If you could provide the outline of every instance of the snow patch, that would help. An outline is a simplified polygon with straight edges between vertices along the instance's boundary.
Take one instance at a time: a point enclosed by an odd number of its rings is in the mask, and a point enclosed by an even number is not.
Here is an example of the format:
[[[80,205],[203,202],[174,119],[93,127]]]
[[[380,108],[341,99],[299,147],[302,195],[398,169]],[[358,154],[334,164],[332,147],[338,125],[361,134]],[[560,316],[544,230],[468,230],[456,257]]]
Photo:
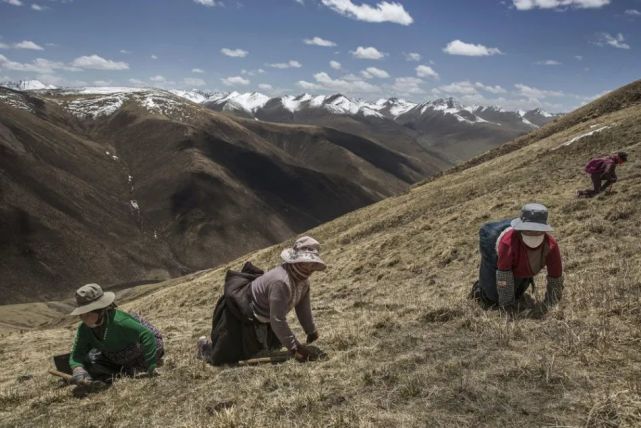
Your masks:
[[[171,93],[182,98],[184,98],[194,103],[201,104],[208,101],[208,97],[200,93],[191,91],[177,90],[170,90]]]
[[[130,205],[134,210],[139,211],[139,205],[137,201],[135,200],[130,200]]]
[[[81,118],[88,118],[95,119],[99,117],[111,115],[121,108],[124,103],[126,96],[122,94],[115,94],[112,96],[100,97],[82,98],[68,102],[64,107],[75,116]]]
[[[28,103],[23,95],[12,92],[6,92],[0,93],[0,102],[1,102],[14,108],[25,110],[29,112],[34,113],[33,107]]]
[[[521,119],[523,123],[534,128],[539,128],[539,126],[531,122],[525,118],[526,117],[521,116]]]
[[[600,132],[611,127],[612,126],[606,125],[583,134],[581,134],[562,144],[558,147],[569,146],[582,139]]]

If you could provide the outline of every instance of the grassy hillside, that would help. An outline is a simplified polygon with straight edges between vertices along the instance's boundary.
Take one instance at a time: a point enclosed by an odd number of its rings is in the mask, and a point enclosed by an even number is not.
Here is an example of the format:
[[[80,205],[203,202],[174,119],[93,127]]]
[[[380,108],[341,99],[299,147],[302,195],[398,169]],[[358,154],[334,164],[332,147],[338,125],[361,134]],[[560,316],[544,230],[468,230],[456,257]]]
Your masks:
[[[537,132],[538,137],[463,169],[440,177],[401,195],[349,214],[309,232],[321,241],[329,270],[312,278],[312,303],[321,337],[318,344],[330,355],[327,361],[303,365],[291,361],[281,365],[244,368],[213,368],[193,358],[195,338],[209,333],[211,310],[221,290],[224,271],[248,259],[265,268],[276,264],[282,245],[263,250],[215,270],[202,272],[127,303],[125,309],[142,312],[166,333],[169,354],[161,378],[118,381],[109,391],[79,400],[46,375],[47,356],[70,349],[74,325],[43,330],[3,333],[0,337],[0,425],[11,426],[409,426],[639,426],[641,422],[641,328],[641,215],[641,104],[638,100],[608,108],[616,93],[585,108],[600,114],[557,122]],[[561,304],[542,318],[527,310],[511,317],[496,311],[485,311],[465,298],[478,269],[477,230],[487,220],[515,216],[521,205],[531,200],[547,204],[564,259],[567,291]],[[627,150],[632,160],[619,169],[620,181],[611,192],[590,200],[575,199],[575,191],[589,184],[581,169],[591,154]],[[565,147],[570,139],[605,125],[611,127]],[[544,275],[538,276],[536,292],[540,300],[545,288]],[[641,82],[626,91],[639,91]]]

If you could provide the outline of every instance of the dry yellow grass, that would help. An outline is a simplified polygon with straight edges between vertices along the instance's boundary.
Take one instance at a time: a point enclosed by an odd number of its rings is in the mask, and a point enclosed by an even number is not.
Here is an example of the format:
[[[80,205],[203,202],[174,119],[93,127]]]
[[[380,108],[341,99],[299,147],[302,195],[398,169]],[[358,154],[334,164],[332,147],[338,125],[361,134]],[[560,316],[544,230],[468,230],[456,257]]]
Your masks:
[[[142,312],[166,333],[168,354],[161,378],[146,380],[121,379],[108,391],[79,400],[46,375],[47,356],[70,349],[74,325],[49,329],[6,333],[0,336],[0,426],[215,426],[226,427],[275,426],[605,426],[641,426],[641,329],[641,215],[641,105],[635,106],[574,124],[520,149],[456,173],[445,175],[401,195],[352,213],[309,232],[321,241],[329,270],[312,278],[313,307],[321,335],[318,345],[330,354],[328,360],[316,363],[236,368],[213,368],[193,358],[195,338],[209,333],[211,310],[221,290],[224,272],[229,267],[238,268],[243,260],[178,281],[126,304],[124,309]],[[510,318],[497,311],[484,311],[465,297],[478,269],[477,231],[488,220],[515,216],[523,203],[540,201],[549,207],[566,268],[566,291],[562,304],[540,319],[522,313]],[[589,200],[576,200],[574,192],[589,185],[581,167],[592,154],[626,149],[632,160],[619,169],[620,181],[611,193]],[[279,245],[245,257],[259,266],[270,267],[278,262]],[[596,124],[612,124],[611,128],[566,147],[557,147]],[[545,288],[544,276],[538,276],[538,299]],[[33,378],[21,381],[18,376],[29,373]]]

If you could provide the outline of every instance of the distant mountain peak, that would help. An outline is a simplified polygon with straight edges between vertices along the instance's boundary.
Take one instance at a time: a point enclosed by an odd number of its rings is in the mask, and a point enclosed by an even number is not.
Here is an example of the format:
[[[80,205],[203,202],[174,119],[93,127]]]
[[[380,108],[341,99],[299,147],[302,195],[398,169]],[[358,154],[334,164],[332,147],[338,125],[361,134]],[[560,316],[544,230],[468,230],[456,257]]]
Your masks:
[[[6,87],[12,89],[22,91],[38,90],[51,89],[57,89],[57,87],[53,85],[49,85],[45,84],[38,80],[19,80],[21,81],[13,82],[9,81],[0,83],[0,86]]]

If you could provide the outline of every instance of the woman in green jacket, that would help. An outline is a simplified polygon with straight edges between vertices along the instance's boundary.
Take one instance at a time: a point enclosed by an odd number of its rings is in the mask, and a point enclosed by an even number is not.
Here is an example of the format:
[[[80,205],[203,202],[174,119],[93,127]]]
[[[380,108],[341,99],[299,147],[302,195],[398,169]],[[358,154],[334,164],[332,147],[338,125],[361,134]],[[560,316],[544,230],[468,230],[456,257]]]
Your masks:
[[[163,339],[159,331],[139,316],[129,314],[118,309],[114,303],[115,294],[111,292],[104,292],[98,284],[87,284],[77,290],[76,294],[77,308],[69,315],[77,315],[82,322],[78,327],[72,351],[69,357],[69,365],[72,371],[74,383],[85,384],[95,380],[109,380],[118,374],[132,375],[141,371],[153,376],[157,366],[164,353]]]

